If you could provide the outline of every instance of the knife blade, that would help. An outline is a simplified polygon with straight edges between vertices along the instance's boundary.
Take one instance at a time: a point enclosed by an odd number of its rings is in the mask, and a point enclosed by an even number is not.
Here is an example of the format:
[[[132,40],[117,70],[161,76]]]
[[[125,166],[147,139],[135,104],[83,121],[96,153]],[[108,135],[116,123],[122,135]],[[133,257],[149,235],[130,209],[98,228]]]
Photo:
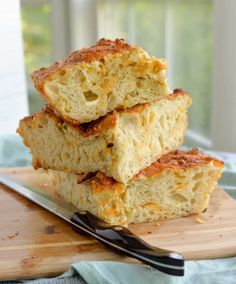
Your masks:
[[[35,188],[27,186],[0,173],[0,182],[4,185],[28,199],[54,214],[68,222],[79,231],[82,231],[92,236],[97,240],[104,244],[104,245],[117,252],[134,258],[160,271],[170,275],[179,276],[184,276],[184,259],[182,255],[176,252],[171,251],[152,246],[147,243],[127,229],[126,227],[111,225],[103,221],[94,215],[87,211],[80,211],[62,199],[58,199],[52,198],[44,192]]]

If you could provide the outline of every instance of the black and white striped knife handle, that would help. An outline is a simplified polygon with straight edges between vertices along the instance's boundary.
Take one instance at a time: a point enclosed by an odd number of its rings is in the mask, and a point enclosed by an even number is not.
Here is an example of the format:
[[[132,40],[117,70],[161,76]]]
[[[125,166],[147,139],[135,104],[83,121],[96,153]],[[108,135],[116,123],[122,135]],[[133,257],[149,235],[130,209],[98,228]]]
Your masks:
[[[155,247],[148,244],[134,234],[126,228],[119,226],[112,226],[107,223],[102,221],[98,218],[90,213],[86,211],[82,211],[73,214],[71,220],[72,223],[78,228],[88,232],[91,235],[108,247],[118,252],[137,259],[142,262],[149,265],[154,268],[167,274],[178,276],[184,276],[184,258],[179,253],[166,250]]]

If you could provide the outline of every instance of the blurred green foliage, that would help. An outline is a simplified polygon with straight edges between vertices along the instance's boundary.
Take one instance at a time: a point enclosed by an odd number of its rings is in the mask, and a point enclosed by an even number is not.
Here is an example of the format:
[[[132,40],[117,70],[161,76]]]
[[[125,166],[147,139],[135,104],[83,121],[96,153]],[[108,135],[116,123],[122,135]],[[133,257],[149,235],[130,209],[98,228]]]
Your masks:
[[[213,8],[212,1],[200,1],[193,0],[189,1],[173,1],[171,8],[173,12],[172,18],[173,26],[172,36],[173,48],[171,56],[171,72],[173,75],[172,82],[174,83],[173,87],[181,87],[187,90],[193,96],[193,103],[190,109],[190,127],[196,132],[208,138],[211,137],[210,129],[211,121],[212,91],[213,69]]]
[[[24,48],[26,68],[26,73],[28,90],[30,110],[31,113],[35,112],[41,109],[44,103],[38,92],[34,88],[31,79],[31,73],[41,67],[46,66],[50,64],[52,60],[51,35],[51,27],[50,18],[51,8],[49,3],[45,3],[38,5],[30,3],[26,5],[22,5],[21,9],[22,15],[22,24],[23,34]]]
[[[169,64],[168,79],[171,88],[182,88],[188,91],[193,97],[193,103],[190,109],[190,128],[195,132],[205,137],[210,139],[212,87],[213,60],[212,56],[213,44],[213,0],[122,0],[118,1],[104,0],[98,0],[98,13],[99,11],[98,19],[107,19],[102,21],[99,30],[99,37],[107,37],[111,36],[115,39],[117,31],[127,40],[143,47],[152,55],[166,58]]]

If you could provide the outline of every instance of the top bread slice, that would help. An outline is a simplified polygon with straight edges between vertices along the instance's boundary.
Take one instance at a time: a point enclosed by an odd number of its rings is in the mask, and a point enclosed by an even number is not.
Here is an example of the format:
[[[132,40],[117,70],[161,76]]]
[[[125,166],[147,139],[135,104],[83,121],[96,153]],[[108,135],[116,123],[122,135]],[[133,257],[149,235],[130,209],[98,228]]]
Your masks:
[[[76,51],[70,54],[66,60],[56,63],[49,67],[40,69],[32,74],[32,78],[34,82],[35,86],[45,99],[49,107],[65,120],[69,121],[75,125],[95,120],[117,108],[129,108],[137,104],[152,102],[169,94],[166,78],[166,73],[167,65],[164,60],[149,56],[142,48],[130,45],[121,39],[112,40],[101,39],[94,46]]]

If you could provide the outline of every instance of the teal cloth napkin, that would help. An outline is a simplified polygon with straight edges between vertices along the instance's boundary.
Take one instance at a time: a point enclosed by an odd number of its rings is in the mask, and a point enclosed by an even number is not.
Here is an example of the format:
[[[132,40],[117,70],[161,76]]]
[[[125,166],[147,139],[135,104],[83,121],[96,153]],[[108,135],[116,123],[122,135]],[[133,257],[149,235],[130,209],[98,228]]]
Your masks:
[[[0,135],[0,167],[16,167],[27,166],[31,165],[31,157],[28,149],[23,145],[21,137],[17,135]]]
[[[97,261],[74,263],[69,270],[61,276],[56,279],[51,280],[47,279],[43,279],[27,282],[34,284],[59,283],[65,283],[63,284],[71,283],[75,280],[79,283],[106,284],[118,284],[129,283],[142,284],[146,283],[159,284],[217,284],[223,283],[228,284],[236,284],[236,257],[234,258],[216,260],[192,261],[187,261],[185,267],[186,272],[184,277],[176,277],[167,275],[149,267],[137,265],[104,261],[96,262]],[[55,280],[59,282],[49,282]]]
[[[104,261],[96,262],[98,261],[82,262],[73,264],[67,272],[60,276],[55,278],[47,278],[28,281],[6,282],[1,283],[19,283],[48,284],[72,284],[77,283],[86,284],[108,284],[131,283],[140,284],[144,283],[173,284],[219,284],[223,283],[228,284],[236,284],[236,257],[223,259],[194,261],[186,261],[184,277],[176,277],[167,275],[149,267],[145,266],[115,262]],[[29,152],[24,146],[20,138],[16,135],[0,135],[0,167],[8,167],[27,166],[31,164],[31,158]],[[232,154],[216,152],[209,153],[224,160],[226,164],[225,168],[226,170],[222,178],[221,183],[229,194],[231,194],[236,200],[236,155]]]

